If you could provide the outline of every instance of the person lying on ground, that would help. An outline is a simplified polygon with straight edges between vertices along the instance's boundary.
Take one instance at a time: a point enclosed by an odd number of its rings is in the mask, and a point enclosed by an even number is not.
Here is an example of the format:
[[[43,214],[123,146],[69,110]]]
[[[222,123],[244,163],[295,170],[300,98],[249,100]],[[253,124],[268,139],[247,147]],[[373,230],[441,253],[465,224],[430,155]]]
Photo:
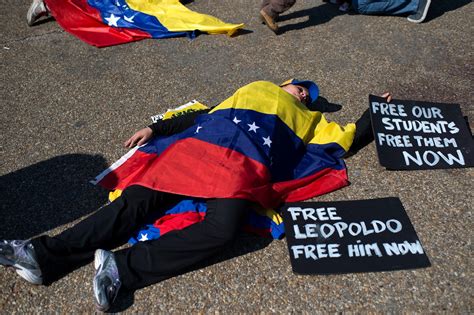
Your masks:
[[[320,112],[308,110],[308,106],[316,100],[319,92],[316,84],[310,81],[289,80],[280,86],[266,81],[253,82],[239,89],[230,97],[212,109],[187,114],[158,122],[138,131],[123,144],[128,148],[134,147],[135,153],[116,170],[98,183],[109,189],[123,189],[121,196],[70,228],[55,236],[43,235],[27,240],[4,241],[0,243],[0,264],[14,267],[19,275],[31,283],[48,285],[75,269],[93,260],[96,271],[93,281],[94,298],[98,309],[104,312],[110,308],[120,289],[135,290],[158,282],[184,272],[220,251],[238,236],[240,224],[251,206],[276,207],[286,201],[300,201],[338,189],[348,184],[343,156],[356,152],[373,140],[368,111],[355,123],[342,127],[333,122],[328,122]],[[204,198],[207,205],[207,211],[203,220],[180,230],[172,231],[157,239],[140,242],[113,252],[111,250],[125,244],[132,234],[146,222],[147,217],[189,197]]]

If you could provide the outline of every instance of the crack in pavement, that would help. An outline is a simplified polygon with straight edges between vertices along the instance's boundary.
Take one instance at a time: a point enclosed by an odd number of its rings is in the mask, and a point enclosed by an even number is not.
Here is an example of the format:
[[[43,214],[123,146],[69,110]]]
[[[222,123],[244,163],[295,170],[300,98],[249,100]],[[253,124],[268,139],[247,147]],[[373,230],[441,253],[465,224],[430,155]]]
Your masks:
[[[41,34],[24,37],[10,40],[5,42],[2,42],[0,45],[4,45],[3,46],[13,43],[15,43],[22,42],[34,39],[39,38],[45,37],[52,34],[64,33],[64,30],[55,30],[53,31]]]

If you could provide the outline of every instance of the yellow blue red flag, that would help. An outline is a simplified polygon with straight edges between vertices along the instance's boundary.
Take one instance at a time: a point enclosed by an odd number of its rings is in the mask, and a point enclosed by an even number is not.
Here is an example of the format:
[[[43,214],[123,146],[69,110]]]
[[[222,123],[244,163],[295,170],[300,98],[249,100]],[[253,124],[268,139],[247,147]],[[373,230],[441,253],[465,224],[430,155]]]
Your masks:
[[[217,106],[207,114],[200,115],[192,127],[178,134],[167,137],[156,137],[145,145],[134,149],[113,167],[96,178],[95,182],[109,189],[123,189],[131,185],[140,185],[156,190],[198,198],[240,198],[255,201],[265,208],[274,208],[283,202],[300,201],[338,189],[348,184],[346,169],[342,157],[349,148],[354,137],[355,125],[349,124],[343,127],[333,122],[328,122],[320,112],[312,112],[295,98],[280,87],[270,82],[258,81],[247,85],[237,90],[235,94]]]
[[[89,44],[99,47],[111,46],[148,38],[162,38],[184,36],[193,38],[200,32],[211,34],[226,34],[230,36],[243,26],[243,24],[232,24],[226,23],[212,16],[195,12],[188,9],[177,0],[44,0],[53,17],[67,31]]]

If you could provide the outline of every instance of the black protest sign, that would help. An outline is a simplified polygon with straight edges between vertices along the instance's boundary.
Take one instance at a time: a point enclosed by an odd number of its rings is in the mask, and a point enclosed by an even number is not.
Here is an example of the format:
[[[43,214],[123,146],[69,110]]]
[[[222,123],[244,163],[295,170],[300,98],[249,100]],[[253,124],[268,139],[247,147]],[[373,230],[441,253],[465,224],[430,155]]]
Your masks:
[[[374,135],[380,164],[388,169],[395,170],[434,169],[472,167],[474,163],[474,141],[458,104],[449,104],[399,100],[393,100],[389,103],[383,98],[369,95],[369,105]]]
[[[282,209],[284,220],[286,236],[293,272],[300,274],[336,274],[341,273],[383,271],[426,267],[430,266],[430,262],[398,197],[369,200],[329,202],[305,202],[285,204]]]

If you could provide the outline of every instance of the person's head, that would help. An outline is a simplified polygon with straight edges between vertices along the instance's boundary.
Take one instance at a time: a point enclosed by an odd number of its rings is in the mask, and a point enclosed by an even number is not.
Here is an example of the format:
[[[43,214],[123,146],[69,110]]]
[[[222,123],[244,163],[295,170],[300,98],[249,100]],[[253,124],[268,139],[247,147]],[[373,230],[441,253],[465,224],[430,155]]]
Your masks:
[[[302,103],[306,105],[308,105],[309,101],[309,92],[307,88],[303,86],[299,85],[291,84],[291,83],[282,87],[282,89],[291,94],[295,97]]]
[[[291,79],[284,82],[280,85],[285,91],[292,95],[302,103],[308,106],[314,102],[318,98],[319,90],[318,86],[314,82],[310,81],[302,81],[294,79]]]

